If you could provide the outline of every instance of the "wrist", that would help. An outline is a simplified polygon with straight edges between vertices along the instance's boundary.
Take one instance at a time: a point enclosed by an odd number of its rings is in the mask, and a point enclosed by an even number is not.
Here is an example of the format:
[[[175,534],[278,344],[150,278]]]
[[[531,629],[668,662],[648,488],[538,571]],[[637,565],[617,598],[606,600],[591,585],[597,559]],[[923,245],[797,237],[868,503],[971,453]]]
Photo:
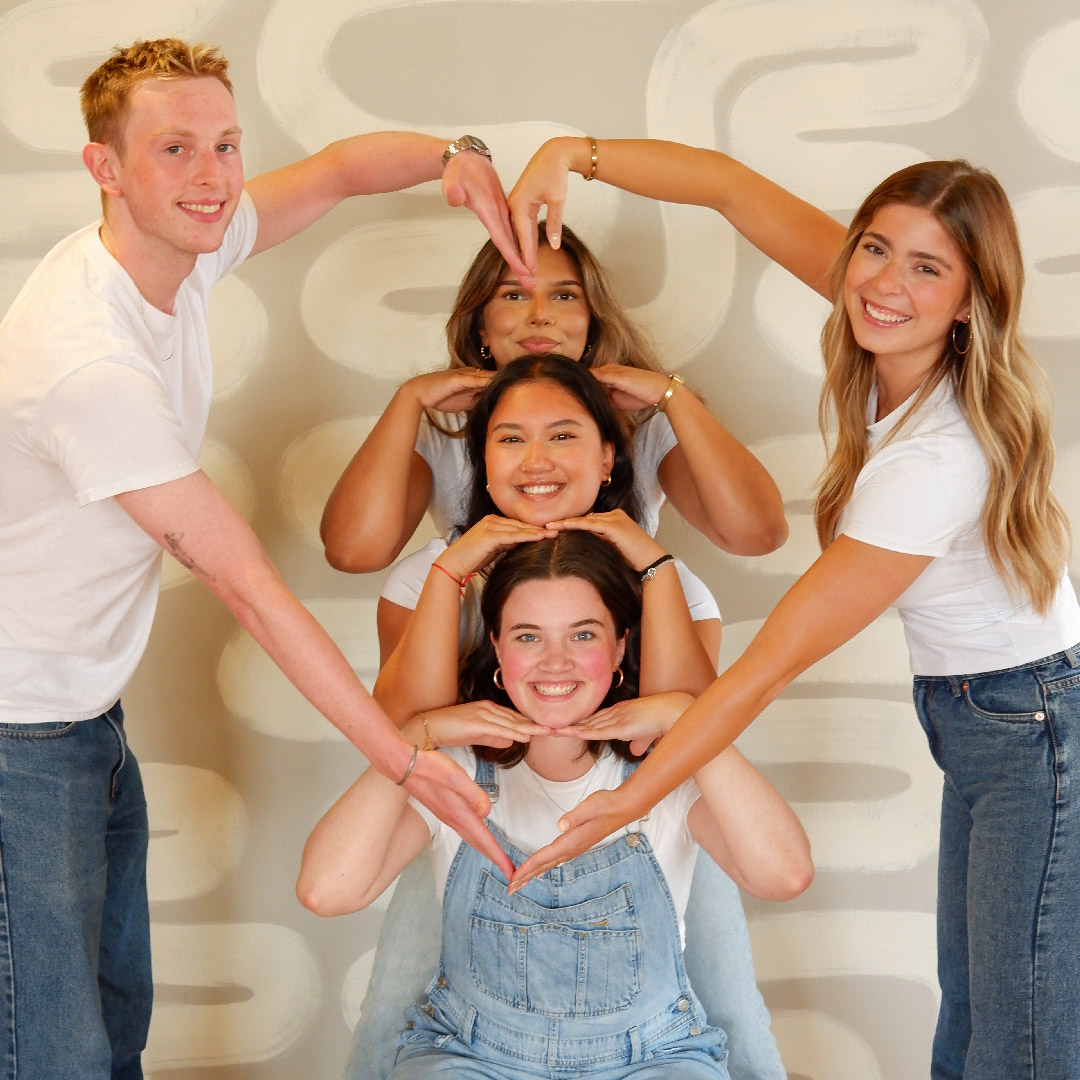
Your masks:
[[[674,557],[669,553],[664,553],[646,566],[640,568],[638,571],[642,585],[648,582],[659,572],[665,567],[671,565],[674,570]]]

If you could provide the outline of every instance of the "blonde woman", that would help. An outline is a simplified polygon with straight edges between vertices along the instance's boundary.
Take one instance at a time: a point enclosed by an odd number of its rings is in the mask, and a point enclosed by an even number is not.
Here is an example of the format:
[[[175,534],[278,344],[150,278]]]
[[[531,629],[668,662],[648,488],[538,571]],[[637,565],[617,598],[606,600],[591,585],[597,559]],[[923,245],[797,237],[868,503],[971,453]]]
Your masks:
[[[823,554],[786,594],[745,652],[683,716],[632,778],[614,793],[598,793],[562,819],[569,831],[517,871],[516,884],[573,855],[639,814],[731,742],[794,677],[895,605],[903,621],[915,680],[915,706],[944,778],[939,866],[938,943],[942,999],[930,1073],[937,1080],[1064,1080],[1075,1077],[1080,1054],[1080,941],[1080,812],[1072,764],[1080,750],[1080,611],[1067,571],[1069,524],[1049,489],[1053,458],[1045,379],[1016,336],[1024,274],[1016,228],[1006,196],[992,175],[958,160],[921,163],[890,176],[864,201],[848,229],[724,155],[668,143],[554,140],[538,150],[509,199],[522,238],[538,205],[548,204],[549,233],[557,231],[568,168],[655,198],[703,204],[721,212],[761,249],[834,302],[822,337],[826,368],[820,419],[837,421],[815,509]]]

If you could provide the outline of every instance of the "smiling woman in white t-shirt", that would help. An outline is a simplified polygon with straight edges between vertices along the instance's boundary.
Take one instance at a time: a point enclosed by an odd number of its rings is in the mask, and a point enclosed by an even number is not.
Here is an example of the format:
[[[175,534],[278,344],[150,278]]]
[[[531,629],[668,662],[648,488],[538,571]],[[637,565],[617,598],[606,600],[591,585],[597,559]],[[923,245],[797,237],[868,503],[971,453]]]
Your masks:
[[[558,230],[568,171],[578,171],[647,196],[714,207],[761,249],[834,303],[822,337],[826,371],[821,425],[835,413],[836,431],[815,507],[822,555],[784,596],[751,644],[681,718],[649,758],[617,792],[594,794],[563,819],[569,831],[516,872],[518,883],[583,849],[640,814],[736,737],[794,677],[895,605],[903,621],[915,680],[915,704],[933,754],[945,772],[939,864],[938,945],[942,999],[932,1064],[934,1080],[1074,1080],[1080,1051],[1080,809],[1074,762],[1080,751],[1080,608],[1067,574],[1069,523],[1049,489],[1053,455],[1045,378],[1017,339],[1023,272],[1017,229],[1006,195],[993,176],[962,161],[921,162],[887,178],[869,195],[847,228],[721,153],[661,142],[555,139],[540,147],[509,198],[520,238],[528,240],[539,205],[547,204],[549,235]]]

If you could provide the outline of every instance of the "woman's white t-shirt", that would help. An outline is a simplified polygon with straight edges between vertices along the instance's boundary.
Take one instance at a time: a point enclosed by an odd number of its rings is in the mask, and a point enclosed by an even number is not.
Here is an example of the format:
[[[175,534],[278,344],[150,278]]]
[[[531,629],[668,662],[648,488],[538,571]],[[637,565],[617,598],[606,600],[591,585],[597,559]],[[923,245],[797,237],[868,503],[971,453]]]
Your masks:
[[[992,565],[983,540],[981,520],[989,483],[988,467],[982,451],[946,379],[892,439],[886,440],[907,411],[907,402],[875,423],[876,391],[868,404],[869,459],[861,470],[836,531],[852,539],[901,553],[932,556],[933,560],[895,603],[905,628],[912,672],[922,676],[969,674],[1006,668],[1051,655],[1080,642],[1080,607],[1068,576],[1064,574],[1048,614],[1038,615],[1023,592],[1013,592]]]

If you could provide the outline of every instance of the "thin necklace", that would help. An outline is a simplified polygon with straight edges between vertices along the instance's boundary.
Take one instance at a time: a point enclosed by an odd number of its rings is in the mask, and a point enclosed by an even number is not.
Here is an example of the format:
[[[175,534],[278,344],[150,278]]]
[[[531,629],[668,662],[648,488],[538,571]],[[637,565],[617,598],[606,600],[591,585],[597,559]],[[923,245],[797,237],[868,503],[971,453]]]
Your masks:
[[[599,774],[598,766],[598,759],[594,759],[591,778],[577,801],[571,807],[564,807],[556,801],[541,783],[538,774],[525,762],[526,767],[536,789],[560,812],[561,817],[585,800]]]

